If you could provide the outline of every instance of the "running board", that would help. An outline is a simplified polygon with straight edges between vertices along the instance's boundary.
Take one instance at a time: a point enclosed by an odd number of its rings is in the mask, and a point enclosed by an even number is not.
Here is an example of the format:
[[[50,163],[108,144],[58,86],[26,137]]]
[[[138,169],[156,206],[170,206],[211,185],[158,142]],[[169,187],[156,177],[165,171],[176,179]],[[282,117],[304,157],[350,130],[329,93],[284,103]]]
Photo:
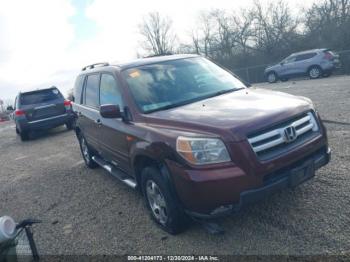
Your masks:
[[[132,188],[135,189],[137,185],[136,181],[134,179],[127,175],[123,172],[116,168],[111,164],[110,164],[104,160],[97,156],[93,156],[92,158],[94,162],[95,162],[100,166],[106,170],[108,172],[114,177],[120,180],[127,185]]]

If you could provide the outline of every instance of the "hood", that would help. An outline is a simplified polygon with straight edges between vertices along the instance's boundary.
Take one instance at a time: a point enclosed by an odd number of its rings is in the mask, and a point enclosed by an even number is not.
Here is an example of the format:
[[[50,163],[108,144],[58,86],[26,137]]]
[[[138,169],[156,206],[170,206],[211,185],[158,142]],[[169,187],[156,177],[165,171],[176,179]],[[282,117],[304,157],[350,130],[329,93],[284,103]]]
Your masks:
[[[280,64],[278,63],[276,64],[268,65],[264,71],[266,72],[277,68]]]
[[[246,139],[247,134],[259,129],[264,128],[311,109],[312,105],[309,99],[295,96],[284,93],[261,89],[249,88],[211,98],[190,104],[171,109],[160,111],[145,115],[145,119],[148,124],[153,124],[159,127],[169,128],[170,127],[176,129],[209,133],[224,136],[229,131],[230,136],[237,140],[241,140]]]

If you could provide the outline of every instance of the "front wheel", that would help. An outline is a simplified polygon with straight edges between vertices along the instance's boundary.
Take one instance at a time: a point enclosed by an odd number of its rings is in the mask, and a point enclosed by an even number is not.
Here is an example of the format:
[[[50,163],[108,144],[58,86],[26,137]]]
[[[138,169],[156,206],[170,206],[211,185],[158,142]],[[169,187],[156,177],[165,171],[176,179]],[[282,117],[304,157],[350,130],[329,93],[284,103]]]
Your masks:
[[[90,148],[87,143],[86,139],[81,135],[79,137],[79,142],[82,155],[85,163],[87,167],[91,168],[92,169],[97,167],[98,165],[97,163],[93,161],[92,156],[92,152]]]
[[[315,79],[319,78],[322,74],[322,70],[321,68],[317,66],[314,66],[310,68],[308,72],[310,79]]]
[[[72,130],[74,127],[74,122],[72,121],[70,121],[65,124],[67,129],[70,130]]]
[[[142,189],[146,202],[146,204],[151,214],[152,219],[159,225],[162,229],[171,234],[176,234],[180,233],[185,230],[188,224],[188,219],[182,209],[178,206],[175,198],[172,194],[169,187],[160,173],[157,168],[153,167],[146,167],[142,172]]]
[[[268,72],[267,79],[269,83],[275,83],[277,81],[277,77],[276,73],[272,72],[270,72],[269,74]]]

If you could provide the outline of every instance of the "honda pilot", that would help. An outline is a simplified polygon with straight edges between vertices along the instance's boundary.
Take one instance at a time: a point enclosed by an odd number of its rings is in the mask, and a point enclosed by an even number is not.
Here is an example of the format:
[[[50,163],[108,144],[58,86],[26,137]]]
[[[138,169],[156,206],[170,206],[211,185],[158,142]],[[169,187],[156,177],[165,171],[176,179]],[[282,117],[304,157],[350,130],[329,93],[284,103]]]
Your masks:
[[[315,171],[329,162],[330,156],[326,132],[319,115],[310,99],[264,89],[248,88],[235,75],[206,59],[195,55],[174,55],[168,56],[146,58],[122,64],[99,63],[84,67],[75,83],[73,108],[77,117],[75,129],[84,161],[89,168],[100,166],[131,188],[139,189],[144,196],[146,204],[154,221],[169,233],[176,234],[185,229],[189,218],[204,219],[214,218],[235,212],[241,208],[279,190],[294,187],[314,177]]]

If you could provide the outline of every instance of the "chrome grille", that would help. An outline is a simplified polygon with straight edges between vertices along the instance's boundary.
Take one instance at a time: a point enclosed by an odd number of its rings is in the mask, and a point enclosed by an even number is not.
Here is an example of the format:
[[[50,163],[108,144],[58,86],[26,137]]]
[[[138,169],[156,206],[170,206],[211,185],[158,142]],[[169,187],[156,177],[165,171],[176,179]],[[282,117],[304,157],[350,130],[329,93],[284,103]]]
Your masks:
[[[283,123],[277,127],[261,132],[250,137],[247,138],[253,150],[258,156],[263,158],[265,154],[266,155],[271,156],[271,153],[276,149],[282,150],[290,145],[303,141],[303,138],[308,137],[308,135],[316,134],[319,129],[318,125],[312,112],[309,112],[284,123]]]

